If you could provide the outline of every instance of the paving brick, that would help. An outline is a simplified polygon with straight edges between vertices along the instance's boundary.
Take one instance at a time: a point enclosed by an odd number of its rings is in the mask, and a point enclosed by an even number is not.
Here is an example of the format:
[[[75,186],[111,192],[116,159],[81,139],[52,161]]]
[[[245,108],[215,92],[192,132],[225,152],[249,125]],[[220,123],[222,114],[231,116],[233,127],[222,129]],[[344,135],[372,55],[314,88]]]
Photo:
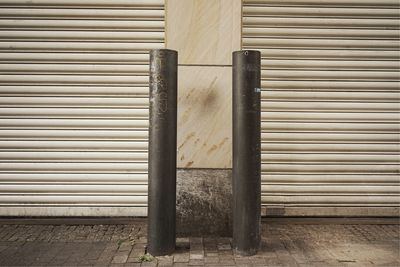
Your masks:
[[[204,261],[199,259],[190,259],[189,264],[189,266],[202,266],[204,265]]]
[[[118,252],[119,251],[131,251],[133,246],[133,244],[128,240],[123,240],[122,242],[118,242],[119,244]]]
[[[210,257],[208,256],[204,258],[204,263],[208,264],[211,263],[218,263],[220,259],[219,259],[218,255],[216,256]]]
[[[232,266],[237,266],[234,264],[235,265],[229,264],[219,263],[217,264],[207,264],[204,266],[213,267],[223,266],[227,267]]]
[[[173,256],[160,256],[162,257],[157,257],[158,262],[158,266],[173,266],[173,262],[174,258]]]
[[[53,257],[49,263],[49,265],[55,266],[62,265],[72,256],[75,250],[74,245],[73,243],[65,243],[62,249]]]
[[[189,238],[187,237],[180,237],[176,238],[176,243],[189,243]]]
[[[45,241],[48,242],[52,239],[54,232],[53,233],[54,227],[55,226],[50,225],[49,226],[44,229],[46,230],[43,230],[42,234],[39,236],[37,240],[41,241]]]
[[[7,241],[16,241],[18,238],[18,234],[21,234],[21,228],[17,225],[13,227],[12,227],[8,233],[7,233],[3,236],[2,240]]]
[[[205,252],[205,256],[208,257],[218,257],[219,255],[218,251],[208,251],[210,252]]]
[[[45,265],[45,264],[50,262],[57,254],[61,253],[65,245],[65,243],[56,243],[40,242],[35,243],[42,248],[42,251],[36,255],[36,259],[33,265]]]
[[[141,267],[156,267],[158,263],[157,260],[154,260],[150,262],[143,262],[141,263]]]
[[[146,236],[142,236],[142,234],[138,234],[138,240],[137,238],[136,243],[141,244],[147,244],[147,238]]]
[[[179,254],[184,252],[185,251],[189,252],[190,248],[190,243],[189,238],[177,238],[176,241],[176,252],[179,253]]]
[[[206,237],[208,238],[203,238],[203,243],[204,249],[206,252],[209,251],[217,251],[218,249],[217,238],[211,237]]]
[[[19,248],[19,253],[17,261],[18,265],[23,266],[28,266],[32,264],[36,259],[37,255],[39,254],[41,250],[41,246],[38,246],[38,244],[31,242],[27,242]]]
[[[113,257],[117,250],[117,243],[116,245],[113,241],[112,243],[108,243],[105,248],[96,262],[96,265],[108,265],[111,261]]]
[[[247,257],[240,258],[236,257],[235,260],[236,265],[251,265],[251,262],[249,258]]]
[[[139,263],[135,262],[128,262],[124,264],[124,267],[140,267],[141,265],[140,261]]]
[[[134,244],[134,245],[131,251],[130,252],[129,256],[127,260],[127,262],[140,262],[139,259],[139,257],[145,254],[145,244]]]
[[[68,244],[73,247],[70,250],[69,256],[65,262],[63,263],[66,265],[70,266],[74,265],[79,265],[79,264],[86,256],[91,247],[91,243],[85,242],[80,242],[78,243],[72,242]]]
[[[218,238],[217,244],[218,250],[230,250],[232,249],[231,245],[231,241],[230,238]]]
[[[174,262],[177,263],[185,263],[189,262],[190,255],[189,250],[186,250],[182,249],[174,252]]]
[[[200,260],[204,259],[204,255],[200,253],[192,253],[191,251],[190,256],[190,260]]]
[[[234,260],[232,259],[220,259],[218,264],[221,266],[235,266],[236,264]]]
[[[266,264],[266,262],[264,258],[262,257],[252,257],[251,256],[250,261],[253,265],[254,266],[265,266]]]
[[[191,237],[190,240],[190,262],[192,262],[199,261],[204,259],[204,254],[203,239],[198,237]]]
[[[112,260],[112,263],[126,263],[130,252],[128,251],[125,251],[121,252],[117,252],[114,256]]]
[[[198,250],[203,250],[204,248],[203,243],[203,239],[200,237],[192,237],[189,239],[190,245],[190,249],[191,251]]]
[[[85,258],[89,260],[95,260],[99,258],[101,254],[104,250],[106,245],[104,242],[93,242]]]
[[[231,250],[232,249],[230,244],[218,244],[218,250]]]

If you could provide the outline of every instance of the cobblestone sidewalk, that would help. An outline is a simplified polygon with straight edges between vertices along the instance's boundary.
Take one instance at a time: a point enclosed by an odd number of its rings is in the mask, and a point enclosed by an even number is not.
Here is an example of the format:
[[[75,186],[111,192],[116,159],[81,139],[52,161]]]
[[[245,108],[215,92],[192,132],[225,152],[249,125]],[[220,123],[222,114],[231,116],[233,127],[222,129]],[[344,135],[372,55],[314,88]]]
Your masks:
[[[102,225],[98,224],[86,225],[48,225],[0,224],[0,266],[7,266],[187,266],[316,266],[387,266],[391,267],[400,266],[399,244],[400,240],[399,224],[336,224],[263,222],[262,229],[262,247],[260,252],[257,256],[247,257],[233,255],[230,238],[204,237],[177,238],[177,251],[172,256],[158,257],[149,262],[140,262],[146,259],[151,260],[151,258],[141,257],[145,254],[146,236],[146,227],[145,220],[135,220],[126,224]]]

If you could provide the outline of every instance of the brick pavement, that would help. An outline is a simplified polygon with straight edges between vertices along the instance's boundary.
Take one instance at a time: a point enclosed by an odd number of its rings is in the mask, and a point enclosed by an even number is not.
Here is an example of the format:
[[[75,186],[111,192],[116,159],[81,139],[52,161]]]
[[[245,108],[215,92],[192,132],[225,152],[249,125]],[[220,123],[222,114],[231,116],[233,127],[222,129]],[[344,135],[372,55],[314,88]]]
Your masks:
[[[291,222],[287,219],[282,221],[276,220],[264,221],[262,225],[262,246],[258,255],[250,257],[235,256],[232,250],[230,238],[214,237],[189,237],[177,238],[177,250],[172,256],[158,257],[150,262],[140,262],[140,257],[144,255],[146,243],[146,221],[136,219],[127,223],[106,225],[98,224],[71,225],[9,224],[3,219],[0,225],[0,266],[160,266],[305,266],[387,266],[391,267],[400,266],[400,254],[399,249],[400,236],[399,225],[395,223],[385,223],[357,224],[323,223],[304,221]]]

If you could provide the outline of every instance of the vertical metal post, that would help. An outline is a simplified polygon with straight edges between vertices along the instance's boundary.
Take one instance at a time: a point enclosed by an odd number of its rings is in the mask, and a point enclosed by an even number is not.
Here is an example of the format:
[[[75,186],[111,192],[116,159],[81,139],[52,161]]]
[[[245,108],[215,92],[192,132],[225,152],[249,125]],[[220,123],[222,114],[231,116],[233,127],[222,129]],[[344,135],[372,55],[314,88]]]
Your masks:
[[[233,245],[237,253],[244,255],[253,255],[257,253],[260,245],[261,201],[261,156],[260,151],[261,133],[260,90],[261,86],[260,77],[260,51],[245,50],[233,52]]]
[[[174,251],[175,247],[176,219],[176,168],[177,132],[177,52],[173,50],[164,49],[150,50],[150,115],[149,138],[149,164],[148,171],[149,175],[148,198],[148,243],[147,252],[155,256],[169,254]]]

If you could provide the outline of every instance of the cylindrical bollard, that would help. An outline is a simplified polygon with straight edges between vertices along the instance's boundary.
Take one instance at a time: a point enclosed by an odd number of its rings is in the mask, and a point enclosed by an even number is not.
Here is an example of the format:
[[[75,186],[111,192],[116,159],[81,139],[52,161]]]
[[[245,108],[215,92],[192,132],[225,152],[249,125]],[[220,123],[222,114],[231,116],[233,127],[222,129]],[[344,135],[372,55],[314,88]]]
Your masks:
[[[176,218],[176,163],[177,139],[177,52],[173,50],[164,49],[150,50],[150,115],[149,138],[149,162],[148,173],[149,177],[148,196],[148,241],[147,252],[155,256],[171,254],[175,248]]]
[[[260,152],[261,130],[260,91],[261,93],[260,70],[260,60],[261,56],[259,51],[246,50],[233,52],[233,152],[233,245],[236,252],[242,255],[253,255],[257,253],[260,245],[261,203],[261,156]]]

